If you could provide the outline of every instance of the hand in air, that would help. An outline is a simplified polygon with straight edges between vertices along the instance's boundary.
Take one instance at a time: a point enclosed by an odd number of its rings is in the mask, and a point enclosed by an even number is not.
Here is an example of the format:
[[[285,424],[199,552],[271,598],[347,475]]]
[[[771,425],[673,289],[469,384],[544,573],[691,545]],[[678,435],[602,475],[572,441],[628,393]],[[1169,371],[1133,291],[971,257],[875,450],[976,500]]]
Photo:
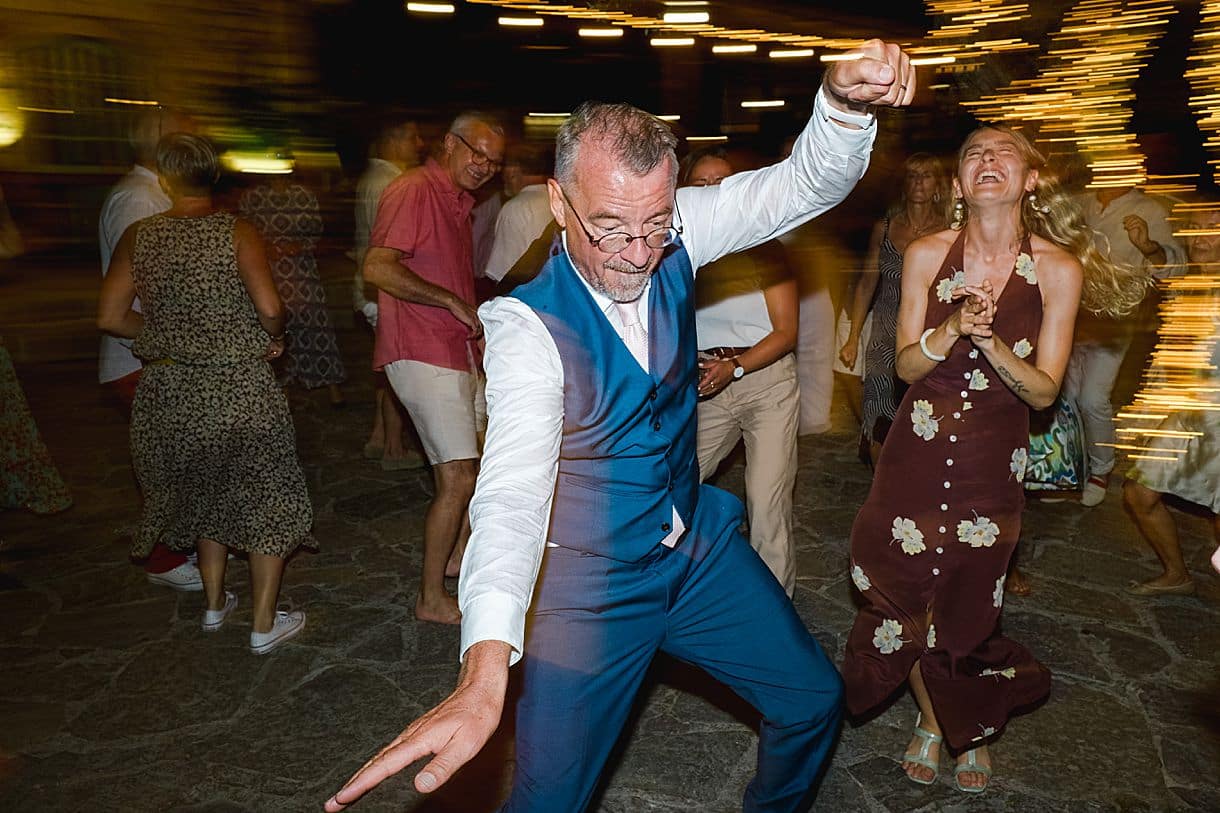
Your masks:
[[[824,85],[829,95],[846,109],[855,110],[867,105],[896,107],[909,105],[914,97],[916,86],[916,74],[909,57],[898,45],[874,39],[863,44],[855,53],[858,57],[841,61],[832,62],[824,77]]]

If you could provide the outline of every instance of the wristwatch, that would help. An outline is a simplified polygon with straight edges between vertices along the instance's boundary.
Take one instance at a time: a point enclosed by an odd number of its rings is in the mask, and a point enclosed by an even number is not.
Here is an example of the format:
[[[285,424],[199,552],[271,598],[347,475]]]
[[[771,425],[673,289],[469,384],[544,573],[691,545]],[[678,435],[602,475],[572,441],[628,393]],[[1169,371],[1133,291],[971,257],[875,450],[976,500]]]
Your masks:
[[[745,370],[737,359],[732,359],[734,365],[734,369],[732,375],[734,380],[740,379],[744,376]]]

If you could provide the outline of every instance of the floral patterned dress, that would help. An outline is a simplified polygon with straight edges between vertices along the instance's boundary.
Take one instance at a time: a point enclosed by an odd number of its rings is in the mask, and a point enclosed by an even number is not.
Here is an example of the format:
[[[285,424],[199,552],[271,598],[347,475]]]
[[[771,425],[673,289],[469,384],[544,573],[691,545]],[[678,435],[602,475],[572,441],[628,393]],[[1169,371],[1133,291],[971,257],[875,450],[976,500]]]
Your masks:
[[[274,281],[285,307],[285,326],[287,333],[280,383],[287,385],[295,381],[307,389],[342,383],[347,378],[334,327],[331,322],[314,248],[323,231],[319,204],[315,195],[301,184],[292,183],[281,187],[268,184],[257,186],[247,191],[240,200],[240,215],[255,225],[271,248],[284,249],[271,263]]]
[[[69,508],[73,502],[71,494],[54,463],[34,421],[8,352],[0,338],[0,510],[12,508],[26,508],[37,514],[52,514]]]
[[[928,376],[910,386],[903,398],[877,464],[870,494],[856,517],[851,534],[851,576],[863,602],[848,639],[843,673],[850,713],[860,716],[882,705],[905,681],[917,660],[949,748],[957,752],[976,745],[1001,729],[1013,711],[1041,700],[1049,692],[1050,674],[1025,648],[999,634],[1005,572],[1018,540],[1024,500],[1023,478],[1028,458],[1029,410],[970,341],[963,338]],[[999,295],[994,326],[996,338],[1009,342],[1022,359],[1034,353],[1042,316],[1041,297],[1028,238],[1023,240],[1015,268]],[[935,281],[926,314],[926,327],[937,326],[958,307],[948,293],[963,282],[964,231],[949,251]]]

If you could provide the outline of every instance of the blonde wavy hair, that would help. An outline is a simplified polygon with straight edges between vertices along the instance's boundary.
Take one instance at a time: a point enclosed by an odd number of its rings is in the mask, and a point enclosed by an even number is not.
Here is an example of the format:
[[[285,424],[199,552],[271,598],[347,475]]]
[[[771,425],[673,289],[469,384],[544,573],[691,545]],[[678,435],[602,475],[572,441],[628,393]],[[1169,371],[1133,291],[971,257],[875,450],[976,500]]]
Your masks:
[[[1024,134],[1008,126],[989,124],[978,128],[968,135],[958,152],[958,165],[974,137],[984,131],[995,131],[1011,136],[1027,166],[1039,172],[1034,191],[1023,200],[1021,212],[1024,229],[1059,246],[1077,258],[1083,269],[1081,307],[1095,315],[1116,318],[1124,317],[1134,312],[1154,284],[1153,278],[1141,269],[1113,263],[1097,249],[1094,239],[1094,230],[1085,222],[1082,211],[1052,173],[1048,172],[1046,159]],[[953,221],[953,228],[961,229],[969,219],[969,210],[961,200],[963,216]]]

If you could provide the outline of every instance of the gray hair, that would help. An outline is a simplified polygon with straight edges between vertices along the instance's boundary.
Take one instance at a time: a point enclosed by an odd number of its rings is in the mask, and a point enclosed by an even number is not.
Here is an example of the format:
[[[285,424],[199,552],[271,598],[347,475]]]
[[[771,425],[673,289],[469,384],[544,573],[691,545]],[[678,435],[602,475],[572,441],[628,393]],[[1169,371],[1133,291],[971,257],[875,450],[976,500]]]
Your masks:
[[[498,136],[505,137],[506,133],[505,126],[499,117],[487,111],[475,110],[468,110],[460,113],[456,116],[449,127],[449,131],[467,138],[472,137],[471,128],[477,124],[481,124],[489,129]]]
[[[605,148],[630,170],[639,175],[647,175],[665,160],[669,163],[672,184],[677,182],[678,165],[676,154],[677,138],[667,123],[651,114],[625,103],[584,102],[578,106],[560,128],[556,136],[555,176],[562,186],[575,182],[575,167],[582,144],[595,143]]]
[[[174,189],[186,191],[198,191],[211,190],[219,176],[219,164],[216,150],[206,138],[187,133],[177,132],[165,135],[158,141],[156,156],[158,171]]]

